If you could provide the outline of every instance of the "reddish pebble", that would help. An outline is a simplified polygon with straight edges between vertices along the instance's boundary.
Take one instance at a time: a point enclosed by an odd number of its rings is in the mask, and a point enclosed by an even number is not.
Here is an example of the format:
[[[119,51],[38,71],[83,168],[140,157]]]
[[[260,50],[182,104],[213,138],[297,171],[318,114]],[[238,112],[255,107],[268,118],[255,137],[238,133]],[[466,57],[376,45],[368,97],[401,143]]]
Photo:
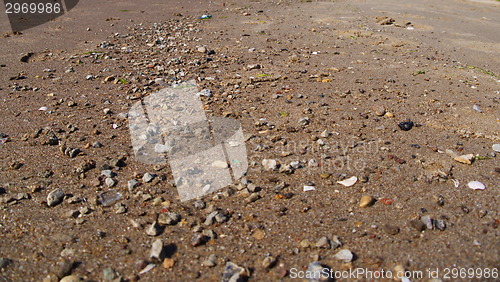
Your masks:
[[[392,199],[388,198],[384,198],[379,201],[386,205],[389,205],[393,203],[395,201]]]

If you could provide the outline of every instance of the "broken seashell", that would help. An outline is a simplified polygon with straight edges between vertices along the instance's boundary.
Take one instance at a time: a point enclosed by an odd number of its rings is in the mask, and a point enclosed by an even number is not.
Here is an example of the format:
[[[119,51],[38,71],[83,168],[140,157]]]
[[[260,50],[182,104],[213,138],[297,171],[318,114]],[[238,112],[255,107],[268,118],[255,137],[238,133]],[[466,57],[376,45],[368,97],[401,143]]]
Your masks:
[[[484,184],[478,181],[472,181],[468,183],[468,187],[475,190],[482,190],[486,188]]]
[[[313,186],[304,186],[303,189],[304,192],[309,191],[314,191],[315,189],[315,187]]]
[[[465,154],[467,155],[463,155],[454,157],[454,160],[461,163],[468,164],[472,164],[472,162],[474,159],[474,155],[472,154]]]
[[[358,178],[355,176],[353,176],[349,178],[342,181],[337,181],[337,183],[341,184],[347,187],[349,187],[353,185],[357,182]]]

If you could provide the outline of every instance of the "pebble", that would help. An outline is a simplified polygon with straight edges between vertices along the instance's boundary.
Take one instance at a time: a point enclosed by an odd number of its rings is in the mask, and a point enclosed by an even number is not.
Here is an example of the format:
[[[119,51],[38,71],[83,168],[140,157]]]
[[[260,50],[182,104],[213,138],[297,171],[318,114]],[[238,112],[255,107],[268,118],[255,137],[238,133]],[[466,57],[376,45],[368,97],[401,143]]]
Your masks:
[[[154,241],[152,245],[149,258],[152,259],[162,260],[162,256],[163,248],[164,248],[163,241],[160,239],[158,239]]]
[[[374,199],[373,197],[366,195],[361,197],[359,205],[362,208],[368,207],[372,205],[373,205]]]
[[[146,232],[147,235],[151,236],[155,236],[160,235],[163,229],[157,222],[158,221],[154,221],[149,227]]]
[[[132,179],[127,182],[128,191],[131,193],[133,193],[133,192],[137,186],[138,185],[138,181],[136,179]]]
[[[394,278],[397,281],[401,281],[401,278],[405,277],[405,269],[403,265],[397,265],[393,268]]]
[[[227,262],[224,269],[222,277],[221,282],[229,282],[242,281],[246,281],[246,276],[247,278],[249,274],[248,271],[244,268],[239,266],[234,263],[230,262]]]
[[[262,266],[267,269],[271,268],[276,264],[277,260],[275,257],[271,256],[266,256],[262,262]]]
[[[115,213],[118,214],[122,214],[127,212],[127,208],[126,207],[123,203],[117,203],[115,206]]]
[[[443,220],[438,219],[433,221],[434,225],[435,228],[441,231],[444,231],[445,230],[447,226],[445,221]]]
[[[156,175],[148,173],[145,173],[142,178],[142,180],[144,183],[148,183],[152,181],[156,176]]]
[[[323,248],[327,249],[331,247],[330,242],[330,241],[327,237],[323,237],[321,238],[316,242],[315,246],[318,248]]]
[[[116,274],[114,270],[113,269],[108,267],[103,270],[103,279],[106,280],[110,281],[115,279],[116,278]]]
[[[473,109],[478,112],[481,113],[482,113],[482,112],[481,108],[477,105],[475,105],[477,104],[473,105]]]
[[[174,225],[178,223],[180,221],[181,217],[179,214],[171,212],[167,212],[169,213],[163,213],[158,216],[158,223],[165,225]]]
[[[374,106],[373,112],[378,116],[383,116],[386,112],[385,108],[383,106],[379,105],[375,107]]]
[[[215,267],[217,264],[217,256],[216,258],[215,254],[211,254],[207,259],[202,262],[202,266],[209,267]]]
[[[106,178],[105,181],[106,186],[111,187],[115,186],[116,185],[116,181],[112,178]]]
[[[415,124],[411,121],[406,121],[408,122],[402,122],[398,124],[399,128],[404,131],[409,131],[414,125]]]
[[[387,224],[388,225],[384,225],[382,229],[388,234],[391,235],[395,235],[399,233],[400,231],[399,227],[393,225]]]
[[[111,190],[105,191],[98,195],[97,198],[97,202],[103,206],[107,207],[112,205],[118,200],[122,197],[122,194],[113,189]]]
[[[117,176],[110,170],[103,170],[101,171],[101,175],[102,175],[108,178],[113,178],[111,177]]]
[[[303,117],[298,120],[298,125],[303,126],[305,126],[309,124],[310,122],[310,118],[308,117]]]
[[[257,193],[253,193],[245,199],[246,203],[251,203],[257,201],[259,198],[260,200],[260,195]]]
[[[191,241],[191,245],[194,247],[196,247],[205,244],[210,238],[208,236],[201,234],[198,234],[194,235]]]
[[[75,282],[82,281],[81,278],[75,275],[68,275],[70,276],[66,276],[62,278],[59,282]]]
[[[492,150],[496,152],[500,152],[500,144],[493,144],[492,146]]]
[[[316,261],[309,264],[307,269],[306,272],[308,275],[304,277],[306,277],[308,282],[313,282],[330,281],[330,277],[329,276],[330,270],[319,262]]]
[[[8,258],[3,258],[5,257],[1,258],[0,259],[0,269],[5,269],[12,261]]]
[[[58,188],[54,190],[53,190],[48,194],[47,199],[47,204],[49,207],[53,207],[61,203],[62,202],[65,195],[65,194],[62,189]]]
[[[350,250],[346,249],[345,249],[338,252],[334,255],[334,258],[342,261],[346,263],[350,262],[352,261],[354,256],[352,252]]]
[[[428,215],[424,215],[426,216],[422,216],[421,219],[422,223],[425,224],[426,228],[430,230],[434,229],[433,228],[433,222],[432,218]]]
[[[420,220],[416,219],[410,221],[410,226],[419,232],[421,232],[425,230],[426,229],[426,225]]]
[[[263,161],[262,159],[262,164],[265,170],[269,171],[270,170],[275,170],[277,167],[277,161],[273,159],[264,159]]]
[[[163,267],[167,269],[172,269],[175,264],[175,260],[174,260],[170,258],[165,258],[163,262]]]

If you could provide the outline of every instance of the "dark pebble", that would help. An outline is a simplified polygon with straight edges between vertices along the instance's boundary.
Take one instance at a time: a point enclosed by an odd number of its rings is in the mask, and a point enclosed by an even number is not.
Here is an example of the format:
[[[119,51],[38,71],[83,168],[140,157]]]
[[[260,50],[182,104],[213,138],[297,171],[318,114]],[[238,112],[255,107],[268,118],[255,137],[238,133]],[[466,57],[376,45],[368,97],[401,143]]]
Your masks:
[[[426,227],[424,223],[421,221],[417,219],[415,219],[410,221],[410,226],[420,232],[424,231]]]
[[[406,122],[402,122],[398,124],[398,125],[401,130],[408,131],[414,126],[414,123],[412,121],[408,121]]]
[[[399,227],[392,225],[387,225],[383,226],[383,229],[386,233],[390,235],[394,235],[398,234],[400,230]]]

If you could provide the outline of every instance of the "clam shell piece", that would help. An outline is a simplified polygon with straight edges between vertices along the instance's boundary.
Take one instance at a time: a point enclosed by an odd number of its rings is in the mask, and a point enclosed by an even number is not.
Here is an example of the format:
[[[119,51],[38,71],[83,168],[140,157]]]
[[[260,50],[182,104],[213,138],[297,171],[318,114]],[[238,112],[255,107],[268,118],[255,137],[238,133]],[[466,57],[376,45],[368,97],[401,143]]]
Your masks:
[[[357,182],[358,178],[355,176],[353,176],[349,178],[341,181],[337,181],[337,183],[341,184],[347,187],[349,187],[353,185]]]
[[[475,190],[482,190],[486,188],[484,184],[478,181],[472,181],[468,183],[468,187]]]

